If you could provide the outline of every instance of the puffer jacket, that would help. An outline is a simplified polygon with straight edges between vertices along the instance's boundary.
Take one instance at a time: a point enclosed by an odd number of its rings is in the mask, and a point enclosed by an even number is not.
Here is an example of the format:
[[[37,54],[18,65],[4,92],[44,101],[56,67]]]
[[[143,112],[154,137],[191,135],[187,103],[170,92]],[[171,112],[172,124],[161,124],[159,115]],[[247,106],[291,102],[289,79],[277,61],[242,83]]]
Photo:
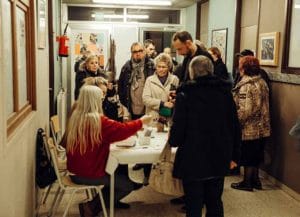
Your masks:
[[[239,119],[242,130],[242,140],[252,140],[270,136],[271,130],[270,122],[269,105],[269,90],[267,85],[265,81],[259,76],[251,76],[244,75],[242,78],[232,90],[235,103],[236,103],[238,114]]]

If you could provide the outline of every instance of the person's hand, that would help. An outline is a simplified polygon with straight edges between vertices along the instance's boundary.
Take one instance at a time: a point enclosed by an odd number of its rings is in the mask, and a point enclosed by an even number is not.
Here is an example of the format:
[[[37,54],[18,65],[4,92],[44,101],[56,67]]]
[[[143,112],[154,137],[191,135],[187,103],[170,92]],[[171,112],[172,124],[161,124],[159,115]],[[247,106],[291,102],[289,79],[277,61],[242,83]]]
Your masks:
[[[113,88],[113,83],[109,82],[107,85],[107,89],[112,90]]]
[[[168,101],[169,102],[164,102],[164,106],[168,108],[173,108],[174,106],[174,104],[173,103]]]
[[[230,164],[230,169],[233,169],[237,167],[237,163],[233,161],[231,161]]]
[[[142,121],[143,125],[146,124],[146,125],[150,123],[151,122],[153,117],[150,115],[145,115],[141,117],[140,120]]]

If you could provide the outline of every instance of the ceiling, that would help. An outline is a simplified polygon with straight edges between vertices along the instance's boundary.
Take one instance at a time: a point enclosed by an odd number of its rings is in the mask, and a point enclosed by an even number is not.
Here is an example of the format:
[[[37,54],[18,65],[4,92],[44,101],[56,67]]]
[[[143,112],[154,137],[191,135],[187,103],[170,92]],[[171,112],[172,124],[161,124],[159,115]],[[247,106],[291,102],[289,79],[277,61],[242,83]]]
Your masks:
[[[171,8],[184,8],[190,6],[196,2],[200,0],[172,0],[172,4]],[[95,4],[91,1],[93,0],[62,0],[63,3],[72,4]],[[125,1],[127,0],[123,0]],[[143,0],[139,0],[141,1]]]

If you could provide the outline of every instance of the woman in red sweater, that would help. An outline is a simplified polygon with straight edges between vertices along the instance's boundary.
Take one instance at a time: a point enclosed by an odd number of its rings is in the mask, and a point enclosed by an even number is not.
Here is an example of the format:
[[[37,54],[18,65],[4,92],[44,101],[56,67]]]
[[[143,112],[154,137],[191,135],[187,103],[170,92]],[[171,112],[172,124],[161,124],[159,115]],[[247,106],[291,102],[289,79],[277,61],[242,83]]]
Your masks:
[[[65,133],[65,137],[67,156],[67,168],[73,175],[71,177],[72,181],[77,184],[96,185],[102,184],[106,186],[103,191],[104,199],[107,205],[109,200],[109,189],[110,179],[109,175],[105,173],[105,169],[109,153],[109,147],[111,143],[125,139],[133,135],[142,128],[142,124],[148,124],[151,120],[151,116],[144,116],[139,119],[125,123],[120,123],[113,120],[109,119],[103,115],[102,106],[102,101],[104,97],[101,89],[95,86],[86,85],[81,88],[79,96],[78,103],[69,120],[67,130]],[[116,172],[115,191],[116,207],[125,208],[129,208],[128,204],[121,203],[119,200],[129,194],[135,187],[134,183],[126,176]],[[91,202],[79,204],[79,208],[81,216],[96,216],[100,210],[100,207],[94,207],[101,204],[96,202],[98,198],[98,194]]]

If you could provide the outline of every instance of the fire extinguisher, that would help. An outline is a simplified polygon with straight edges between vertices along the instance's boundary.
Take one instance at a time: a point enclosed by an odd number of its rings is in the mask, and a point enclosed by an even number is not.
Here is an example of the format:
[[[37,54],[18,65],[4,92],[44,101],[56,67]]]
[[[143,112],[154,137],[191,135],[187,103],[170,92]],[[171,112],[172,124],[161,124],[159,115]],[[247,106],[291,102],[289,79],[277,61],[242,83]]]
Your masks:
[[[66,34],[67,29],[68,25],[69,24],[67,24],[64,30],[64,34],[61,36],[59,36],[58,35],[57,40],[59,43],[59,56],[62,57],[68,57],[69,53],[68,55],[68,51],[69,45],[68,47],[69,41],[68,43],[69,39]]]

